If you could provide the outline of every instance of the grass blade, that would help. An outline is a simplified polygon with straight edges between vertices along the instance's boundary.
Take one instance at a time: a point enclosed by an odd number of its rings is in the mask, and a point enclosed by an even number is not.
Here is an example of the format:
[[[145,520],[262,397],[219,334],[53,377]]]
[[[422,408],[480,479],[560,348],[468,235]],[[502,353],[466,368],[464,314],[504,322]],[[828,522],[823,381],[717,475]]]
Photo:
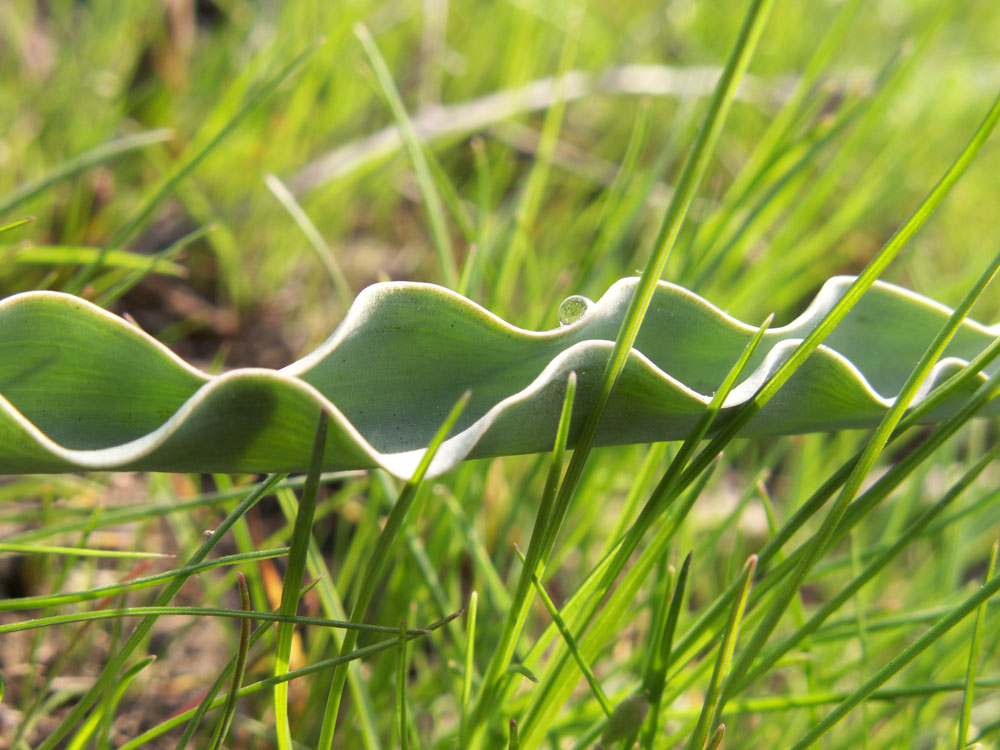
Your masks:
[[[97,304],[102,307],[108,307],[124,295],[147,276],[158,272],[161,267],[172,263],[173,259],[185,248],[197,241],[213,229],[214,225],[207,225],[189,233],[175,242],[165,249],[149,257],[142,267],[134,269],[124,278],[100,295],[97,299]],[[111,253],[106,253],[104,261],[106,264]]]
[[[471,393],[467,391],[455,405],[432,439],[412,476],[403,489],[387,519],[366,567],[364,576],[358,591],[358,597],[352,608],[350,620],[358,624],[364,616],[400,530],[423,482],[424,476],[439,448],[454,426],[469,400]],[[339,710],[340,701],[346,679],[346,662],[334,670],[323,719],[318,747],[325,749],[333,747],[333,735]],[[353,649],[357,639],[356,630],[345,634],[340,653],[345,656]]]
[[[156,660],[156,657],[151,655],[144,658],[125,671],[114,685],[109,697],[85,722],[67,745],[67,750],[81,750],[86,746],[105,718],[111,716],[130,685],[140,672]]]
[[[974,698],[975,680],[981,648],[982,632],[986,614],[986,607],[984,603],[977,610],[972,639],[970,645],[965,685],[959,721],[957,744],[957,749],[961,750],[967,746],[971,713]],[[985,577],[988,580],[993,577],[997,565],[998,551],[1000,547],[1000,541],[996,541],[992,547]]]
[[[42,608],[103,598],[134,590],[151,587],[176,578],[186,578],[197,573],[228,565],[283,556],[287,553],[287,548],[277,548],[222,557],[149,576],[131,579],[125,582],[101,586],[86,590],[56,594],[11,598],[0,600],[0,612]],[[85,548],[69,548],[78,553]]]
[[[332,250],[306,212],[281,180],[273,174],[266,174],[265,183],[275,197],[283,206],[306,237],[330,278],[345,308],[349,306],[355,296]]]
[[[555,539],[551,527],[557,524],[558,518],[554,521],[553,508],[557,494],[576,390],[576,374],[571,372],[567,382],[555,443],[542,498],[533,528],[527,554],[517,581],[501,634],[483,678],[482,685],[474,707],[470,731],[482,725],[488,712],[492,711],[501,680],[506,673],[528,613],[530,602],[531,576],[538,574],[551,548],[550,539]]]
[[[24,544],[0,542],[0,553],[69,555],[81,557],[159,559],[169,558],[173,555],[162,553],[101,549],[82,547],[68,547]]]
[[[296,614],[311,536],[319,485],[319,477],[326,446],[328,415],[324,410],[319,417],[306,483],[292,533],[279,610],[280,615],[289,616]],[[275,685],[274,702],[277,742],[280,750],[292,750],[292,739],[288,714],[288,686],[285,682]],[[279,676],[288,671],[294,631],[294,625],[282,622],[277,628],[274,664],[274,675]]]
[[[742,619],[747,603],[758,558],[753,554],[745,565],[739,579],[739,593],[730,614],[724,633],[710,683],[703,702],[703,707],[696,726],[686,746],[686,750],[702,750],[706,743],[711,727],[717,725],[721,712],[724,686],[729,677],[729,673]]]
[[[248,614],[241,610],[216,608],[192,607],[142,606],[117,609],[108,609],[49,616],[0,625],[0,634],[29,630],[62,624],[128,617],[137,617],[171,615],[183,615],[199,617],[215,617],[245,619],[273,622],[289,626],[300,625],[336,628],[352,631],[375,633],[396,633],[399,628],[339,620],[264,612],[255,612]]]
[[[562,125],[566,106],[564,91],[559,90],[565,85],[565,73],[572,68],[577,54],[579,26],[582,13],[570,9],[556,73],[556,100],[546,113],[536,154],[514,213],[513,222],[513,235],[499,262],[499,268],[492,292],[492,302],[509,302],[512,298],[516,282],[523,263],[528,260],[530,268],[535,257],[528,252],[530,230],[536,219],[550,174],[551,164]]]
[[[163,128],[124,136],[91,149],[71,158],[44,177],[26,184],[0,200],[0,215],[40,194],[56,183],[69,178],[87,169],[129,152],[168,141],[172,136],[171,129]]]
[[[313,578],[317,588],[317,594],[322,610],[327,617],[347,621],[348,615],[316,539],[312,538],[310,542],[308,564],[308,572]],[[362,742],[366,750],[382,750],[376,731],[376,719],[371,695],[361,674],[359,665],[353,661],[348,664],[347,682],[356,710],[356,715],[360,728]],[[298,504],[295,494],[287,489],[281,489],[276,495],[286,520],[291,523],[298,514]],[[331,633],[335,648],[339,650],[343,642],[343,631],[334,629]]]
[[[571,625],[579,638],[596,613],[603,597],[593,595],[597,592],[610,590],[633,554],[642,538],[659,515],[687,488],[689,493],[687,498],[658,533],[653,545],[643,553],[643,562],[633,567],[619,587],[613,598],[619,607],[627,607],[628,592],[637,592],[641,579],[651,569],[652,557],[647,556],[654,547],[662,555],[679,524],[690,510],[711,472],[706,470],[696,474],[687,473],[688,482],[676,481],[685,463],[714,421],[733,386],[762,339],[770,318],[768,318],[731,368],[690,435],[677,453],[640,514],[629,530],[600,565],[600,569],[582,583],[573,603],[576,608]],[[553,680],[559,680],[565,689],[568,683],[567,671],[568,655],[564,651],[557,666],[550,671]],[[525,721],[526,733],[530,733],[535,725],[529,721]],[[563,505],[559,511],[564,514],[567,508]],[[608,601],[606,612],[612,612]],[[540,703],[532,708],[540,710]]]
[[[691,151],[688,156],[671,202],[654,243],[654,247],[631,299],[602,378],[602,386],[597,400],[588,415],[559,493],[558,507],[567,506],[575,490],[592,447],[603,412],[634,343],[656,287],[721,132],[737,87],[748,65],[762,32],[774,0],[754,0],[749,9],[730,57],[718,82],[707,113]]]
[[[396,122],[417,176],[442,274],[444,285],[454,289],[458,282],[458,272],[447,224],[442,200],[437,188],[425,153],[387,66],[372,35],[363,24],[357,23],[353,29],[361,43],[372,67],[384,98]]]
[[[671,662],[672,643],[684,598],[692,557],[690,552],[685,558],[675,582],[668,609],[659,632],[654,629],[651,643],[658,645],[644,680],[643,687],[649,694],[650,714],[642,740],[643,750],[652,750],[658,726],[660,705],[664,689],[667,671]]]
[[[612,706],[592,671],[580,653],[575,639],[563,620],[551,598],[538,578],[536,574],[532,573],[531,580],[534,587],[549,614],[564,640],[568,649],[579,667],[606,717],[611,717],[615,709]],[[519,547],[515,549],[524,564],[525,558]]]
[[[403,618],[399,629],[397,679],[397,693],[396,697],[397,707],[397,721],[400,750],[408,750],[408,730],[406,704],[406,687],[408,679],[407,640],[406,622]]]
[[[35,221],[35,217],[31,216],[9,223],[0,225],[0,234],[10,231]]]
[[[1000,97],[999,95],[970,141],[925,199],[909,218],[893,235],[858,277],[841,299],[773,374],[749,402],[737,412],[692,464],[689,471],[700,471],[764,406],[813,352],[853,306],[929,217],[961,177],[991,134],[1000,116]]]
[[[239,644],[231,682],[231,687],[210,744],[212,750],[219,750],[228,733],[235,715],[239,690],[244,679],[251,636],[251,622],[248,618],[241,621]],[[246,579],[241,572],[237,574],[242,609],[247,612],[252,611],[249,591]]]
[[[472,678],[475,667],[474,660],[477,610],[478,606],[478,593],[474,590],[470,596],[467,612],[466,623],[466,646],[462,685],[460,697],[461,715],[461,721],[459,733],[460,738],[465,738],[467,730],[467,724],[471,708],[470,703],[472,691]]]

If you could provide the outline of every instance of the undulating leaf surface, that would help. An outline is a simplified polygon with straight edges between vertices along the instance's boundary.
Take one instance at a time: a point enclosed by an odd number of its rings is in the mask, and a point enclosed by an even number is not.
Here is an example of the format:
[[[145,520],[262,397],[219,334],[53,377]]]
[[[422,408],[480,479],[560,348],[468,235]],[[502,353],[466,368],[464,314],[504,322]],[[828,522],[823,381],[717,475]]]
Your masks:
[[[327,470],[380,466],[399,476],[409,476],[438,426],[466,389],[473,394],[454,432],[436,456],[429,473],[437,476],[465,458],[544,451],[552,447],[569,371],[577,372],[578,382],[570,444],[597,392],[604,366],[637,280],[621,279],[595,304],[578,298],[563,305],[564,318],[576,318],[554,331],[534,332],[513,327],[467,299],[436,285],[403,282],[376,284],[361,293],[334,334],[313,353],[279,371],[243,368],[212,377],[190,366],[133,325],[81,299],[55,292],[29,292],[0,301],[0,473],[107,469],[200,472],[261,472],[305,470],[319,408],[331,414],[324,466]],[[879,282],[744,432],[749,437],[875,425],[950,312],[945,306],[895,286]],[[684,438],[755,330],[683,288],[661,282],[600,429],[597,443],[608,445]],[[844,293],[853,279],[840,276],[829,280],[806,311],[789,325],[769,330],[741,382],[726,401],[724,415],[745,401]],[[987,347],[1000,329],[966,321],[922,389],[922,395]],[[957,394],[928,417],[936,420],[952,410],[967,392]]]

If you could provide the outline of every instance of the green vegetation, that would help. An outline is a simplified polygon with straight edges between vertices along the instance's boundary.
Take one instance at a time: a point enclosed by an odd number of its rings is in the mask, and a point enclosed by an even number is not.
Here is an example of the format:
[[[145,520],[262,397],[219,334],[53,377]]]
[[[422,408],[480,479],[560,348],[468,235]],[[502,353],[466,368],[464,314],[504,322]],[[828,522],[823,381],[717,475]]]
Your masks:
[[[308,474],[20,474],[31,450],[9,431],[0,455],[14,475],[0,485],[0,744],[14,748],[260,747],[429,748],[960,748],[1000,744],[1000,625],[996,541],[1000,527],[997,331],[968,323],[1000,321],[997,169],[999,17],[987,2],[798,3],[755,0],[538,4],[452,1],[258,4],[245,1],[142,3],[11,0],[0,9],[0,294],[45,289],[75,293],[131,320],[204,372],[288,365],[323,341],[364,286],[385,279],[443,283],[523,329],[556,328],[560,301],[573,293],[596,299],[620,277],[642,274],[590,373],[560,372],[543,454],[470,459],[440,475],[431,464],[450,431],[482,415],[484,394],[462,388],[445,344],[436,366],[457,385],[435,394],[398,389],[431,447],[410,470],[321,471],[370,463],[335,463],[340,429],[308,400],[281,411],[294,435],[257,443],[260,456],[295,455],[271,470],[309,467]],[[724,349],[704,391],[715,397],[686,421],[681,442],[601,448],[599,419],[614,424],[632,343],[673,341],[654,300],[659,277],[687,287],[741,320],[768,322]],[[933,313],[922,341],[907,334],[917,307],[868,307],[893,337],[868,355],[893,364],[898,401],[863,420],[875,429],[739,439],[766,405],[781,406],[784,385],[822,343],[848,341],[879,277],[954,307]],[[206,380],[154,348],[106,362],[131,373],[135,408],[105,414],[101,399],[57,392],[58,378],[24,379],[17,366],[42,329],[24,325],[2,340],[30,342],[0,364],[4,386],[32,396],[50,429],[84,440],[128,440],[156,426]],[[775,337],[837,273],[855,277],[738,408],[722,408],[728,394],[774,345]],[[83,308],[62,318],[52,306],[44,334],[109,354],[141,337]],[[228,461],[256,439],[235,410],[215,439],[178,451],[192,472],[270,468]],[[942,370],[930,395],[920,387],[944,352],[972,362]],[[808,402],[837,405],[845,381],[834,388]],[[65,470],[80,464],[35,462],[29,470]]]

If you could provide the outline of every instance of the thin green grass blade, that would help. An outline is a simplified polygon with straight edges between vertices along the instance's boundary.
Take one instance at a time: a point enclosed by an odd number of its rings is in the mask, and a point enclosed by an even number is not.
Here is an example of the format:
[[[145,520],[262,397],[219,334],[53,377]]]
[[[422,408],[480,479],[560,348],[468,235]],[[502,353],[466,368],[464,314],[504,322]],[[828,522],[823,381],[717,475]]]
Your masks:
[[[309,470],[292,533],[284,579],[279,613],[287,617],[296,614],[302,582],[304,576],[318,493],[322,459],[326,448],[328,416],[325,411],[320,413]],[[287,703],[288,697],[287,682],[275,685],[274,694],[275,728],[279,750],[292,750],[292,740]],[[288,671],[294,628],[291,623],[280,623],[276,635],[274,666],[274,673],[277,677]]]
[[[675,485],[701,441],[715,422],[727,398],[752,357],[759,347],[774,317],[771,313],[764,321],[727,373],[692,433],[686,439],[641,512],[639,517],[629,530],[624,549],[635,545],[648,528],[652,521],[671,500],[675,493]],[[683,488],[686,484],[681,482],[678,487]]]
[[[460,195],[433,151],[425,149],[425,154],[437,187],[439,188],[443,203],[448,210],[459,231],[466,242],[474,242],[477,234],[475,223]],[[461,287],[461,278],[458,285]]]
[[[315,585],[320,605],[327,618],[347,621],[348,617],[337,589],[314,537],[310,542],[307,566],[309,574],[314,579],[311,585]],[[381,746],[376,730],[376,719],[372,698],[356,662],[351,662],[348,666],[347,681],[354,703],[362,741],[366,750],[380,750]],[[298,503],[295,495],[288,487],[277,490],[276,497],[288,523],[293,523],[298,514]],[[343,629],[332,629],[331,634],[335,646],[339,649],[343,641]],[[306,594],[304,589],[299,599]]]
[[[477,571],[484,581],[487,597],[496,612],[506,612],[510,607],[510,598],[499,573],[481,539],[465,516],[462,508],[452,493],[446,491],[441,494],[445,505],[462,536],[465,546],[473,560]]]
[[[212,703],[222,688],[227,678],[234,673],[237,663],[238,653],[225,666],[208,689],[191,716],[184,730],[178,739],[174,750],[186,750],[191,739],[199,727],[204,716],[210,709]],[[249,638],[248,649],[252,648],[264,636],[270,632],[270,627],[265,624],[253,630]],[[305,595],[308,587],[304,587],[300,594],[300,598]],[[240,622],[251,620],[247,617],[243,617]]]
[[[691,565],[692,556],[689,552],[684,560],[674,585],[668,609],[661,628],[653,631],[650,643],[657,646],[643,682],[643,689],[649,692],[650,712],[642,739],[642,750],[652,750],[658,727],[660,707],[665,685],[666,675],[671,663],[671,651],[676,628],[684,598]]]
[[[614,709],[589,666],[581,655],[574,638],[559,613],[557,608],[537,576],[533,572],[531,579],[534,588],[573,657],[590,687],[593,694],[605,715],[610,718]],[[516,548],[523,565],[527,561],[520,548]]]
[[[83,724],[78,731],[66,746],[68,750],[83,750],[97,731],[105,717],[113,715],[114,710],[135,678],[148,666],[157,659],[152,655],[144,658],[126,670],[115,684],[107,699]]]
[[[336,628],[353,631],[383,634],[399,632],[396,627],[322,618],[266,612],[255,612],[248,614],[240,610],[220,608],[194,607],[140,606],[116,609],[106,609],[49,616],[0,625],[0,634],[29,630],[70,623],[130,617],[137,617],[173,615],[186,615],[196,617],[215,617],[256,620],[292,626],[297,625]]]
[[[162,559],[174,557],[170,554],[136,551],[112,550],[82,547],[67,547],[23,544],[0,542],[0,553],[63,555],[68,555],[84,557],[137,559]]]
[[[558,92],[555,101],[546,114],[536,155],[514,213],[513,222],[513,236],[500,261],[498,275],[492,291],[491,302],[510,304],[514,296],[515,286],[523,264],[527,261],[528,267],[532,266],[533,256],[529,251],[530,238],[529,232],[536,220],[550,172],[552,160],[562,126],[566,105],[565,97],[559,89],[565,85],[564,74],[573,67],[578,49],[578,31],[582,14],[579,9],[569,5],[567,9],[569,14],[556,73],[556,88]]]
[[[896,440],[949,397],[953,395],[1000,355],[1000,339],[998,339],[965,367],[941,384],[903,418],[891,439]],[[861,455],[860,450],[817,490],[766,544],[760,553],[761,567],[767,565],[782,547],[845,481]],[[989,399],[989,389],[983,389],[978,396],[972,396],[958,413],[938,427],[926,441],[919,441],[901,452],[908,456],[916,450],[921,461],[940,445],[974,414],[983,408]],[[904,467],[915,468],[920,462],[905,459],[889,473],[898,472],[902,481]],[[887,494],[887,490],[879,495],[879,500]],[[889,475],[884,478],[889,486]]]
[[[941,4],[936,10],[925,17],[916,42],[909,48],[905,48],[894,54],[875,81],[875,94],[869,98],[854,129],[831,162],[818,174],[805,195],[793,209],[773,238],[773,258],[796,265],[808,262],[824,249],[816,243],[822,240],[826,229],[816,232],[817,217],[830,206],[841,178],[857,161],[862,148],[871,141],[873,131],[890,116],[894,105],[905,91],[905,86],[920,69],[919,64],[924,61],[933,41],[948,24],[949,18],[954,12],[953,6]],[[859,207],[872,201],[863,199],[878,178],[878,173],[871,170],[879,167],[877,158],[857,181],[857,186],[851,195],[843,200],[850,216],[851,204],[856,200]],[[841,221],[840,216],[831,217],[832,222]]]
[[[769,315],[728,372],[692,431],[676,455],[637,519],[602,567],[601,575],[585,582],[578,593],[607,590],[622,571],[640,541],[655,519],[683,489],[690,486],[701,474],[707,479],[707,473],[687,474],[687,482],[677,481],[688,459],[692,455],[701,439],[711,427],[728,395],[762,340],[773,317]],[[573,627],[580,633],[585,623],[591,619],[600,603],[599,597],[592,597],[574,621]],[[557,496],[556,519],[564,516],[572,493],[564,494],[567,479],[565,478]],[[552,674],[565,670],[566,658],[565,653],[559,667]],[[566,474],[568,479],[573,466],[572,460]],[[580,450],[579,446],[573,457],[575,462]],[[529,722],[525,724],[529,730],[535,725]],[[560,680],[565,684],[565,676]]]
[[[306,212],[281,180],[273,174],[266,174],[265,179],[266,185],[292,218],[309,242],[330,278],[344,306],[349,306],[354,296],[351,287],[332,250]]]
[[[103,163],[118,156],[153,145],[164,143],[172,138],[172,130],[163,128],[124,136],[106,143],[84,152],[68,160],[44,177],[26,184],[6,196],[0,198],[0,214],[6,213],[21,204],[37,196],[56,183],[69,178],[89,168]]]
[[[829,322],[839,322],[853,303],[896,254],[936,207],[961,176],[992,131],[1000,114],[1000,98],[998,98],[970,142],[918,209],[894,235],[857,280],[848,293],[828,314],[824,320],[773,375],[749,403],[745,405],[699,455],[688,471],[694,471],[705,461],[716,455],[763,406],[828,333]],[[761,564],[766,564],[771,554],[780,548],[807,516],[815,512],[848,477],[860,458],[860,454],[833,477],[792,517],[778,537],[772,539],[761,553]],[[974,362],[932,392],[932,404],[919,404],[913,414],[901,421],[897,435],[916,422],[918,415],[925,414],[963,382],[967,381],[1000,353],[1000,340],[975,358]],[[934,433],[942,440],[972,415],[989,400],[989,388],[983,387],[978,398],[974,397],[962,412],[953,417]],[[693,636],[702,632],[707,623],[716,619],[734,593],[731,587],[695,624],[683,641],[684,650],[693,645]],[[928,449],[934,447],[928,442],[923,445]],[[972,401],[978,401],[980,405],[973,408]]]
[[[965,686],[959,718],[957,741],[957,749],[961,750],[966,747],[969,742],[968,738],[978,665],[980,657],[982,636],[986,613],[985,603],[977,609],[972,639],[970,643],[968,663],[966,673]],[[1000,548],[1000,541],[996,541],[992,547],[985,577],[987,581],[993,577],[997,566],[998,552]],[[999,449],[993,453],[1000,453]]]
[[[133,270],[117,283],[102,293],[97,299],[97,304],[102,307],[107,307],[119,299],[148,276],[155,273],[162,273],[174,265],[173,261],[184,249],[200,239],[214,229],[214,225],[207,225],[191,232],[179,239],[168,247],[144,260],[143,264]],[[108,252],[103,262],[107,265],[113,254]]]
[[[462,685],[460,697],[461,716],[459,734],[460,740],[464,741],[467,734],[467,724],[471,713],[472,680],[475,664],[474,659],[475,651],[476,621],[478,606],[478,594],[475,590],[471,592],[467,609],[466,624],[466,643]]]
[[[850,695],[850,691],[818,691],[805,693],[793,693],[744,698],[730,702],[724,712],[728,717],[740,714],[751,715],[790,711],[797,709],[839,704]],[[963,680],[956,680],[931,683],[921,683],[881,689],[872,692],[866,700],[870,702],[898,702],[902,700],[912,700],[963,692],[965,684]],[[685,719],[695,717],[700,710],[694,707],[667,711],[664,716],[671,719]],[[1000,678],[982,678],[976,681],[976,688],[980,690],[994,690],[1000,687]]]
[[[755,395],[733,418],[703,451],[703,461],[708,460],[733,438],[762,408],[841,320],[922,225],[960,178],[992,132],[1000,115],[1000,97],[998,97],[971,140],[938,183],[911,216],[897,231],[858,277],[847,292]],[[701,462],[696,460],[690,469],[694,471]]]
[[[216,507],[234,499],[241,499],[247,495],[247,488],[243,486],[200,495],[190,500],[179,502],[159,502],[129,507],[108,509],[93,524],[93,529],[101,529],[124,524],[171,516],[175,514],[185,514],[193,510]],[[25,543],[83,531],[90,527],[91,520],[73,520],[49,524],[43,528],[33,529],[11,536],[7,541]],[[363,471],[326,472],[320,477],[324,485],[365,475]],[[304,475],[283,480],[275,487],[279,490],[301,488],[305,482]],[[67,515],[71,515],[74,511],[67,509]]]
[[[406,704],[406,688],[408,680],[407,639],[406,623],[405,618],[401,621],[399,631],[398,648],[396,697],[397,709],[397,724],[400,750],[408,750],[408,726]]]
[[[6,224],[0,225],[0,234],[10,231],[35,221],[35,217],[31,216]]]
[[[620,222],[616,220],[616,214],[624,208],[624,203],[639,165],[639,161],[648,136],[650,107],[648,102],[641,102],[620,166],[616,172],[612,183],[605,192],[595,224],[600,230],[593,246],[587,250],[581,262],[584,270],[600,258],[608,257],[607,250],[611,247],[613,235],[621,231]]]
[[[844,37],[851,28],[863,0],[850,0],[842,4],[833,22],[828,26],[825,34],[815,47],[812,54],[795,83],[795,87],[780,109],[770,121],[766,130],[754,146],[753,150],[727,190],[723,200],[730,195],[736,197],[733,203],[738,205],[766,170],[768,165],[775,157],[796,121],[801,116],[803,107],[841,44]]]
[[[114,596],[125,592],[154,586],[177,578],[186,579],[194,574],[224,566],[284,556],[288,552],[287,548],[277,548],[216,558],[212,560],[130,580],[122,583],[106,585],[86,590],[58,594],[40,595],[0,600],[0,612],[44,608],[64,604],[68,604]],[[67,548],[77,553],[84,548]]]
[[[623,537],[636,516],[636,510],[642,497],[646,496],[650,489],[650,485],[668,451],[669,443],[661,442],[650,447],[638,472],[632,480],[629,491],[616,524],[608,535],[601,552],[601,557],[607,555]]]
[[[595,593],[609,590],[624,569],[642,538],[658,516],[671,504],[672,500],[687,488],[702,488],[712,472],[704,471],[696,475],[689,475],[688,483],[676,481],[689,457],[712,425],[736,381],[762,340],[771,319],[770,315],[732,366],[693,430],[672,461],[638,517],[626,534],[595,570],[581,585],[572,602],[575,610],[571,625],[579,637],[596,612],[602,598]],[[688,499],[657,535],[657,540],[650,548],[665,553],[667,544],[697,497],[690,489]],[[627,575],[615,596],[620,598],[618,607],[628,606],[624,599],[629,591],[637,591],[640,575],[651,569],[648,549],[643,556],[644,562],[635,566]],[[551,670],[551,680],[560,682],[564,691],[569,683],[567,653],[562,654],[558,667]],[[525,721],[526,732],[530,732],[535,725],[530,721]],[[534,708],[541,710],[539,702]]]
[[[472,395],[467,391],[457,402],[432,439],[412,476],[403,489],[387,519],[366,567],[356,600],[352,608],[350,620],[357,623],[363,619],[385,564],[395,544],[397,536],[422,485],[424,477],[437,451],[454,426]],[[319,748],[332,748],[334,731],[346,676],[346,662],[334,670],[320,734]],[[350,631],[345,635],[341,648],[341,654],[346,655],[354,648],[357,638],[356,631]]]
[[[884,499],[966,422],[996,396],[1000,380],[1000,376],[994,376],[965,406],[958,414],[935,430],[925,439],[916,441],[904,451],[905,458],[895,465],[856,501],[851,505],[835,536],[836,543],[877,504]],[[735,587],[731,586],[700,616],[677,645],[676,652],[680,655],[688,654],[703,642],[706,631],[714,624],[735,595]],[[818,509],[846,479],[856,458],[849,461],[815,493],[805,505],[806,513],[797,512],[783,528],[784,532],[797,521],[802,523]],[[774,567],[757,585],[755,593],[758,598],[770,592],[790,571],[801,553],[800,547]],[[760,552],[761,561],[775,559],[782,545],[771,544],[784,534],[779,533]]]
[[[723,690],[729,675],[740,627],[746,607],[758,558],[753,555],[748,560],[739,578],[739,592],[727,623],[711,679],[703,701],[702,710],[695,729],[686,745],[686,750],[701,750],[705,745],[712,727],[717,726],[721,713]]]
[[[607,570],[606,564],[599,565],[593,576],[588,578],[580,588],[587,587],[585,595],[573,597],[563,608],[563,618],[570,624],[586,658],[595,660],[600,651],[621,627],[623,619],[633,619],[632,603],[653,570],[668,552],[676,534],[713,474],[717,461],[689,487],[686,494],[671,511],[647,546],[613,589],[605,604],[595,616],[595,602],[586,598],[593,593],[593,585]],[[556,710],[572,691],[575,682],[572,662],[564,649],[551,658],[539,689],[533,695],[522,724],[522,740],[530,747],[544,727],[543,717]],[[546,633],[533,646],[529,656],[537,660],[551,642]]]
[[[818,129],[815,134],[789,146],[784,153],[775,156],[772,164],[767,165],[769,175],[745,195],[717,212],[725,220],[701,241],[697,234],[690,242],[701,251],[687,254],[687,264],[679,277],[696,289],[700,289],[719,273],[731,274],[729,267],[739,262],[746,243],[761,235],[790,205],[795,206],[812,175],[808,172],[820,159],[824,151],[835,142],[865,109],[869,102],[861,99],[848,106],[842,107],[831,124]]]
[[[482,726],[487,714],[494,710],[496,697],[515,651],[517,641],[523,628],[530,607],[531,575],[538,575],[551,548],[553,514],[569,430],[576,389],[576,372],[571,372],[567,380],[556,438],[541,501],[532,531],[527,554],[508,608],[502,631],[482,681],[482,685],[473,710],[470,731]]]
[[[958,372],[947,379],[928,394],[926,398],[913,408],[900,423],[897,435],[903,431],[919,423],[923,417],[932,412],[944,401],[953,395],[969,382],[1000,356],[1000,338],[998,338]]]
[[[102,248],[74,245],[54,245],[27,243],[0,245],[0,254],[5,262],[17,265],[31,266],[36,265],[90,265],[102,251]],[[105,267],[109,270],[117,269],[132,271],[149,267],[152,257],[140,253],[118,250],[108,252],[105,257]],[[164,258],[156,265],[156,273],[178,277],[183,277],[187,271],[184,267]],[[161,253],[153,257],[162,258]]]
[[[246,668],[251,636],[251,620],[247,618],[241,621],[240,635],[230,688],[227,699],[210,743],[211,750],[220,750],[221,746],[229,732],[236,710],[239,690],[243,682]],[[241,572],[237,574],[242,609],[248,613],[252,611],[249,589],[245,578]]]
[[[567,507],[574,493],[593,444],[602,415],[635,341],[656,287],[721,132],[734,95],[764,28],[774,0],[754,0],[749,8],[731,55],[720,78],[701,128],[686,161],[672,200],[627,311],[605,369],[598,398],[588,414],[557,499],[557,508]]]
[[[1000,372],[989,379],[966,403],[958,413],[935,429],[924,440],[915,442],[901,460],[896,464],[868,490],[849,506],[827,549],[838,543],[880,502],[923,462],[963,425],[995,399],[1000,391]],[[773,572],[774,578],[779,578],[788,572],[803,552],[804,545],[790,555],[780,566],[776,566]],[[769,584],[765,580],[758,589],[765,589]]]
[[[396,122],[417,176],[445,286],[455,288],[459,278],[453,249],[446,221],[443,203],[434,181],[426,155],[387,66],[372,35],[363,24],[357,23],[353,30],[361,43],[372,67],[384,98]]]

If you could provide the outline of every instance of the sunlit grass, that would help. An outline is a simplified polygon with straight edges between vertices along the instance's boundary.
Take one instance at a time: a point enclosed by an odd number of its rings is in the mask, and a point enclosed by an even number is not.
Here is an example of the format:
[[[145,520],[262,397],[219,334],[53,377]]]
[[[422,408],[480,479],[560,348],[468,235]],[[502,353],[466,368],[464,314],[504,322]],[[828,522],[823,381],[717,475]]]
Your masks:
[[[12,561],[0,584],[0,670],[6,683],[0,737],[13,748],[139,747],[148,742],[238,747],[484,747],[644,747],[843,748],[958,747],[999,741],[995,542],[1000,526],[997,420],[974,418],[1000,391],[996,375],[940,425],[921,428],[900,403],[877,431],[730,440],[854,301],[853,291],[746,410],[703,440],[721,405],[714,403],[689,443],[563,452],[568,407],[554,454],[466,462],[439,478],[401,483],[381,471],[281,476],[22,476],[0,483],[0,554]],[[264,18],[247,2],[220,3],[211,17],[182,18],[169,27],[146,4],[53,4],[42,24],[26,2],[0,10],[0,202],[4,295],[33,288],[71,289],[124,313],[141,301],[150,273],[242,318],[254,347],[264,320],[301,352],[331,331],[354,291],[384,275],[448,283],[515,324],[554,327],[559,300],[574,292],[596,297],[615,279],[641,272],[686,284],[745,320],[790,320],[832,273],[862,274],[856,293],[881,274],[989,323],[1000,319],[995,285],[998,204],[993,59],[1000,18],[986,3],[844,3],[819,9],[777,2],[725,123],[709,97],[751,2],[594,4],[585,9],[445,2],[446,26],[435,23],[431,5],[368,4],[349,12],[294,2]],[[560,73],[607,70],[638,62],[669,66],[717,65],[707,83],[668,94],[589,93],[559,106],[556,86],[515,133],[488,117],[473,131],[420,140],[413,131],[438,104],[453,107]],[[294,177],[329,151],[356,145],[354,167],[298,189]],[[1000,355],[999,341],[918,408],[926,412]],[[683,169],[702,122],[719,128],[717,149],[694,147],[704,179]],[[394,151],[365,150],[365,137],[395,123],[405,131]],[[908,398],[940,352],[914,365]],[[721,403],[755,344],[715,393]],[[201,665],[184,655],[204,640]],[[227,646],[208,659],[213,637]],[[211,347],[227,340],[206,328]]]

